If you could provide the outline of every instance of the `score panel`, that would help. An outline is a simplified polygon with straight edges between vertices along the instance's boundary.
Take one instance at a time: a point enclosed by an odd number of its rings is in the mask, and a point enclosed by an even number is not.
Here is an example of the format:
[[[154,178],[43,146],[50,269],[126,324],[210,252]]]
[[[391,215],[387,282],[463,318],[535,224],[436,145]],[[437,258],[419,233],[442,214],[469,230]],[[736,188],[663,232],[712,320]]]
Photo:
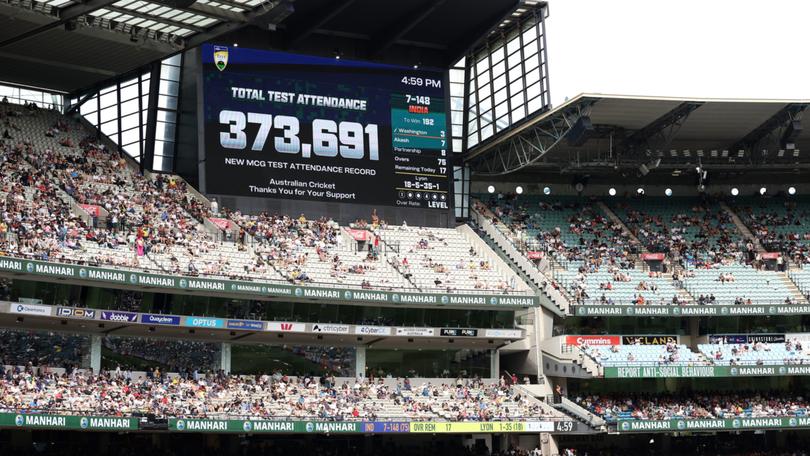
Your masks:
[[[220,195],[261,197],[448,210],[451,199],[451,170],[443,73],[395,66],[211,45],[203,45],[203,105],[201,114],[204,131],[206,192]]]

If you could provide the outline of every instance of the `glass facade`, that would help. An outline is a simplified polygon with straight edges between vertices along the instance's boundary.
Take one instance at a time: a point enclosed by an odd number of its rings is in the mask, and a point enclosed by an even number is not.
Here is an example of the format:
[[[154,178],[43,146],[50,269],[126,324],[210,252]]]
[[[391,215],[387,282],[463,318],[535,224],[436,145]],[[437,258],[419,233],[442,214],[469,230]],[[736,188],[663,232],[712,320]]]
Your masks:
[[[466,58],[467,108],[466,146],[470,149],[535,113],[549,106],[548,80],[546,72],[546,57],[543,10],[529,16],[506,22],[502,32]]]
[[[152,74],[147,71],[134,78],[115,83],[95,93],[80,106],[79,112],[89,123],[97,128],[131,157],[140,163],[146,151],[149,99]],[[160,65],[156,111],[153,170],[167,172],[172,171],[175,151],[177,113],[181,72],[181,54],[162,60]],[[73,99],[72,104],[78,103],[78,99]]]
[[[140,162],[144,153],[150,81],[150,74],[146,72],[134,78],[111,85],[99,91],[84,102],[79,109],[80,114],[90,123],[137,161]],[[71,104],[79,101],[74,99]]]
[[[35,103],[38,107],[46,109],[55,109],[61,111],[64,105],[64,97],[62,94],[29,88],[0,84],[0,99],[13,104],[18,104]]]

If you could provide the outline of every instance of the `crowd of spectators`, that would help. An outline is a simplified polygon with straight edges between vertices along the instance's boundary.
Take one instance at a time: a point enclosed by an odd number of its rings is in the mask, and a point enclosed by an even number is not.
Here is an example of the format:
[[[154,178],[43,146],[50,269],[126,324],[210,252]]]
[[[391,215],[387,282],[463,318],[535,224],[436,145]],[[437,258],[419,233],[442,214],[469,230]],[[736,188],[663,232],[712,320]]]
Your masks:
[[[230,417],[314,419],[334,421],[352,420],[403,419],[470,421],[512,420],[525,417],[538,417],[541,413],[539,406],[527,397],[521,395],[510,386],[482,384],[473,380],[458,379],[455,384],[436,385],[428,383],[412,387],[407,379],[391,387],[380,380],[376,382],[361,380],[339,382],[333,377],[290,377],[281,374],[249,376],[228,376],[221,372],[203,374],[196,372],[187,376],[168,376],[157,370],[148,376],[134,378],[131,372],[119,369],[97,375],[73,369],[60,373],[48,368],[36,369],[29,367],[6,368],[0,381],[0,411],[18,413],[28,411],[113,416],[198,417],[219,418]]]
[[[150,339],[131,337],[106,337],[102,339],[104,348],[111,352],[121,356],[125,359],[130,358],[146,361],[151,364],[157,364],[170,372],[189,373],[199,370],[204,372],[215,368],[215,357],[218,352],[216,344],[184,340],[170,340]],[[124,368],[132,368],[125,365]]]
[[[575,398],[576,402],[589,411],[610,421],[618,419],[661,420],[682,418],[687,419],[705,418],[712,419],[726,419],[744,417],[773,417],[806,416],[810,404],[802,395],[746,393],[742,392],[715,394],[693,392],[675,395],[658,393],[652,394],[639,394],[630,396],[584,395]]]
[[[621,201],[616,204],[617,212],[631,231],[639,238],[648,251],[664,253],[679,260],[683,266],[692,265],[699,267],[705,265],[738,263],[753,259],[754,249],[748,247],[744,239],[734,226],[729,213],[721,209],[718,202],[706,197],[700,200],[691,201],[665,200],[659,206],[652,202],[650,212],[645,210],[645,203],[641,201]]]
[[[3,180],[0,190],[0,253],[37,259],[94,265],[104,265],[195,276],[209,276],[251,280],[286,281],[297,284],[344,284],[366,289],[414,289],[406,277],[411,271],[398,272],[381,253],[378,236],[369,236],[368,252],[357,252],[354,245],[346,245],[338,222],[325,218],[309,220],[302,214],[298,217],[270,214],[248,215],[222,207],[199,196],[180,178],[170,175],[143,173],[119,151],[113,150],[76,120],[53,112],[2,103],[0,107],[0,121],[5,127],[0,144],[0,176]],[[489,281],[483,278],[490,266],[488,258],[476,258],[473,289],[514,291],[515,284],[504,281]],[[360,224],[359,229],[375,232],[388,226],[373,211],[370,223]],[[451,280],[442,280],[432,286],[454,292]],[[223,245],[224,240],[235,241],[234,245]]]
[[[736,210],[747,224],[762,246],[769,252],[779,252],[789,259],[797,264],[810,264],[810,207],[806,200],[793,200],[763,199],[759,201],[750,201],[737,205]]]
[[[79,336],[45,332],[14,330],[0,330],[0,366],[6,365],[40,367],[75,368],[82,363],[83,354],[87,352],[89,343],[87,339]]]

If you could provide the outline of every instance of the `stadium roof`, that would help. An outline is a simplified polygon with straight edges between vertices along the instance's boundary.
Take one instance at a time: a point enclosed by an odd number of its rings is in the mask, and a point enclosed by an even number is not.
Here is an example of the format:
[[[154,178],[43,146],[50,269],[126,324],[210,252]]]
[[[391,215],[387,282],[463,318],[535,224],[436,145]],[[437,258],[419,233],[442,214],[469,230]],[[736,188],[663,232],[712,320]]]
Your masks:
[[[644,166],[649,169],[673,167],[699,163],[725,168],[761,166],[792,168],[804,168],[810,165],[810,127],[804,132],[802,114],[810,104],[810,100],[770,100],[652,97],[594,94],[581,94],[556,108],[533,117],[470,151],[466,160],[479,175],[501,175],[535,169],[581,172]]]
[[[332,53],[339,48],[347,57],[411,64],[448,67],[479,40],[508,26],[517,19],[546,5],[538,0],[426,0],[403,2],[369,0],[151,0],[0,0],[0,54],[4,62],[0,72],[0,81],[67,92],[75,94],[109,79],[136,71],[145,65],[209,41],[231,43],[238,40],[240,45],[313,53]]]

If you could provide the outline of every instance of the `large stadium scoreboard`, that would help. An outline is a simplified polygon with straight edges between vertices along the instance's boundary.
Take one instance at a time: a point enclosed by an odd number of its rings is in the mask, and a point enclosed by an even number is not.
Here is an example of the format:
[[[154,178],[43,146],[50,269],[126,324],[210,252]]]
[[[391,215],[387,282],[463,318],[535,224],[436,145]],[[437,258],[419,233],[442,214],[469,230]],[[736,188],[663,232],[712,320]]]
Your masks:
[[[202,116],[205,153],[205,191],[210,194],[293,199],[420,208],[449,209],[451,169],[443,72],[388,65],[205,44],[202,48],[203,62],[203,101]]]

